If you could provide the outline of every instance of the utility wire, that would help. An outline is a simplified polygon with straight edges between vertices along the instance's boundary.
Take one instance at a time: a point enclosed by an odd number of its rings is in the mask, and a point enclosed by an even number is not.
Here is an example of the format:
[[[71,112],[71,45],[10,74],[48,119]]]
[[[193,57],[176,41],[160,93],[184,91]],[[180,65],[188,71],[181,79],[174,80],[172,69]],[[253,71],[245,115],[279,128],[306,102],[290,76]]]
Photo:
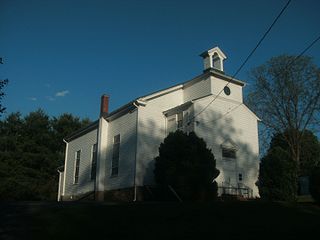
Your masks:
[[[287,69],[297,60],[306,52],[318,41],[320,40],[320,34],[316,39],[311,42],[302,52],[291,61],[285,66],[285,70]],[[229,114],[235,110],[239,107],[245,103],[241,103],[239,104],[233,108],[229,110],[218,118],[210,121],[205,121],[208,122],[214,122],[221,119],[225,116]],[[276,78],[278,76],[277,74]]]
[[[241,103],[237,105],[232,108],[229,108],[228,111],[223,114],[215,119],[206,121],[201,122],[203,123],[207,123],[208,122],[212,123],[217,121],[223,118],[227,115],[234,111],[242,105],[245,103]]]
[[[320,34],[316,39],[305,48],[297,57],[292,60],[293,61],[288,64],[289,65],[293,64],[297,59],[298,59],[307,51],[318,41],[320,40]]]
[[[247,57],[245,60],[233,75],[228,81],[227,83],[214,98],[214,99],[207,104],[203,109],[194,116],[193,117],[190,121],[190,122],[195,120],[194,119],[207,109],[218,97],[223,91],[225,87],[227,87],[229,84],[236,76],[251,57],[253,54],[261,44],[262,42],[271,30],[280,17],[284,12],[292,0],[289,0],[285,5],[277,16],[272,23],[268,29],[264,34],[257,44]]]
[[[290,66],[296,61],[306,52],[318,41],[320,40],[320,35],[312,41],[302,52],[288,63],[284,68],[285,71],[287,71]],[[279,73],[274,76],[274,78],[275,78],[279,77],[282,72]]]
[[[290,3],[292,1],[290,0],[289,0],[278,15],[268,29],[264,34],[255,47],[250,53],[242,64],[238,69],[234,75],[233,74],[232,79],[240,72],[243,67],[247,62],[256,50],[260,45],[265,38],[271,30],[280,17],[286,9]]]

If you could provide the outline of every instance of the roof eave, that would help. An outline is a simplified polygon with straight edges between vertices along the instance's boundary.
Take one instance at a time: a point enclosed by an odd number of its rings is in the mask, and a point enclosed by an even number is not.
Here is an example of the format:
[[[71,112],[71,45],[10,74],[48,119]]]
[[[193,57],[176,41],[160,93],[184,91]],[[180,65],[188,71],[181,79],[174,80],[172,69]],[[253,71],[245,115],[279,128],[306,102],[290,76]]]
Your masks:
[[[76,131],[64,138],[64,141],[69,142],[75,139],[84,135],[89,132],[90,132],[95,129],[98,128],[99,122],[99,120],[97,120],[87,126],[80,129]]]
[[[227,81],[244,87],[246,84],[246,83],[240,80],[236,79],[235,78],[222,73],[221,72],[216,70],[212,68],[207,72],[210,72],[213,76],[221,78]]]

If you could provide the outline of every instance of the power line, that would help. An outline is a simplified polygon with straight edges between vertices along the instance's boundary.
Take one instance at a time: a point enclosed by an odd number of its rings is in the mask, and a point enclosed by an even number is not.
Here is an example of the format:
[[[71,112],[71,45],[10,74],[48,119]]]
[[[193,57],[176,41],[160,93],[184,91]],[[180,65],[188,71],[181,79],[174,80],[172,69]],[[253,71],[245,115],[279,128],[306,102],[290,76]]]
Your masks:
[[[229,110],[217,118],[212,120],[207,121],[203,121],[202,123],[206,123],[208,122],[212,123],[217,121],[223,118],[227,115],[234,111],[242,105],[245,103],[241,103],[237,105],[232,108],[229,108]]]
[[[301,53],[285,66],[285,69],[287,69],[297,60],[306,52],[318,41],[320,40],[320,34],[316,39],[311,42]],[[218,118],[211,121],[205,121],[208,122],[214,122],[221,119],[225,116],[232,112],[245,103],[241,103],[239,104],[235,107],[230,110],[229,110],[221,116]],[[276,77],[278,76],[277,74]]]
[[[285,71],[287,71],[290,66],[296,61],[306,52],[318,41],[320,40],[320,35],[312,41],[302,52],[301,50],[301,53],[288,63],[284,68]],[[275,78],[279,77],[282,72],[280,72],[273,77]]]
[[[229,84],[236,76],[251,57],[253,54],[261,44],[262,42],[271,30],[280,17],[284,12],[292,0],[289,0],[285,5],[267,30],[257,44],[250,53],[231,78],[232,79],[229,79],[227,83],[214,98],[214,99],[207,104],[203,109],[194,116],[193,117],[190,121],[194,121],[194,119],[208,108],[218,97],[223,91],[225,87],[227,87]]]
[[[260,45],[267,35],[271,30],[280,17],[288,6],[290,4],[291,0],[289,0],[278,15],[268,29],[264,34],[255,47],[250,53],[242,64],[238,69],[236,72],[232,77],[232,79],[240,72],[243,67],[247,62],[256,50]]]
[[[295,59],[294,58],[291,64],[291,62],[287,65],[290,65],[294,62],[299,58],[307,51],[318,41],[320,40],[320,34],[316,39],[307,46]]]

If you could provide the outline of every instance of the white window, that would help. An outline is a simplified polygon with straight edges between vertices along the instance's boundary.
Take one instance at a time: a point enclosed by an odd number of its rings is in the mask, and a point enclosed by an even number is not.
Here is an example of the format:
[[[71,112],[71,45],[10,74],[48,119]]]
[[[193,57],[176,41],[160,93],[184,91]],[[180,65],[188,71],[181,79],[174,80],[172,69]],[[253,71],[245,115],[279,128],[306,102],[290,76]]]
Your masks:
[[[224,147],[222,149],[222,156],[224,159],[228,159],[233,160],[231,159],[236,159],[236,149],[232,148],[228,148]]]
[[[112,161],[111,172],[111,176],[117,176],[119,171],[119,163],[120,145],[120,134],[114,136],[113,143],[113,150]]]
[[[189,114],[186,110],[185,112],[182,111],[167,117],[167,134],[169,134],[171,132],[175,132],[176,130],[180,130],[188,133],[191,131],[191,127],[190,123],[188,123],[190,116],[189,118]]]
[[[183,112],[179,112],[177,115],[177,129],[183,131]]]
[[[80,162],[81,154],[81,150],[78,150],[75,154],[74,172],[74,184],[77,184],[79,181],[79,172]]]
[[[92,146],[91,163],[91,180],[94,180],[96,177],[96,172],[97,156],[97,144],[95,144]]]
[[[191,123],[189,115],[189,112],[185,112],[184,117],[184,130],[186,133],[190,133],[192,130]]]
[[[177,130],[176,115],[174,115],[167,118],[167,134],[169,134],[171,132],[175,132]]]

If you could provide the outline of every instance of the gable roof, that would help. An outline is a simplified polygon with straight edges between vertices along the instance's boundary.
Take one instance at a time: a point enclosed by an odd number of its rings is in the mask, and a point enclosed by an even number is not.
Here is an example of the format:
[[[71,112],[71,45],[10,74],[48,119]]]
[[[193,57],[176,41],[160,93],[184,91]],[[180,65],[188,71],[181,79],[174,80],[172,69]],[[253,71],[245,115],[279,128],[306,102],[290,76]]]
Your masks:
[[[210,76],[213,76],[218,78],[241,86],[245,86],[245,82],[239,80],[225,74],[221,71],[217,70],[213,68],[210,68],[202,73],[202,74],[197,76],[192,79],[182,83],[175,85],[171,87],[160,90],[138,98],[136,99],[150,100],[172,92],[177,90],[186,88],[193,85],[198,82]]]
[[[245,82],[235,79],[227,75],[222,72],[212,68],[205,70],[202,74],[197,76],[192,79],[176,85],[160,90],[151,93],[147,95],[141,96],[129,102],[115,110],[111,112],[104,118],[108,121],[112,121],[124,115],[129,112],[134,110],[137,106],[141,106],[145,105],[147,101],[157,98],[175,91],[189,87],[206,78],[210,76],[213,76],[226,81],[230,81],[230,82],[241,86],[245,86]],[[77,138],[97,128],[99,124],[99,120],[96,121],[83,128],[78,130],[65,138],[64,141],[69,142],[76,138]]]
[[[64,138],[64,141],[69,142],[81,136],[82,136],[91,131],[97,129],[99,124],[99,120],[97,120],[82,128],[76,131]]]
[[[190,107],[193,103],[192,101],[187,101],[189,102],[186,102],[173,108],[167,110],[162,113],[166,116],[169,116],[173,114],[176,114],[178,112],[184,111]]]
[[[201,57],[205,57],[210,55],[216,52],[218,55],[224,59],[228,58],[226,56],[219,47],[215,47],[213,48],[208,50],[203,52],[203,53],[200,54]]]

